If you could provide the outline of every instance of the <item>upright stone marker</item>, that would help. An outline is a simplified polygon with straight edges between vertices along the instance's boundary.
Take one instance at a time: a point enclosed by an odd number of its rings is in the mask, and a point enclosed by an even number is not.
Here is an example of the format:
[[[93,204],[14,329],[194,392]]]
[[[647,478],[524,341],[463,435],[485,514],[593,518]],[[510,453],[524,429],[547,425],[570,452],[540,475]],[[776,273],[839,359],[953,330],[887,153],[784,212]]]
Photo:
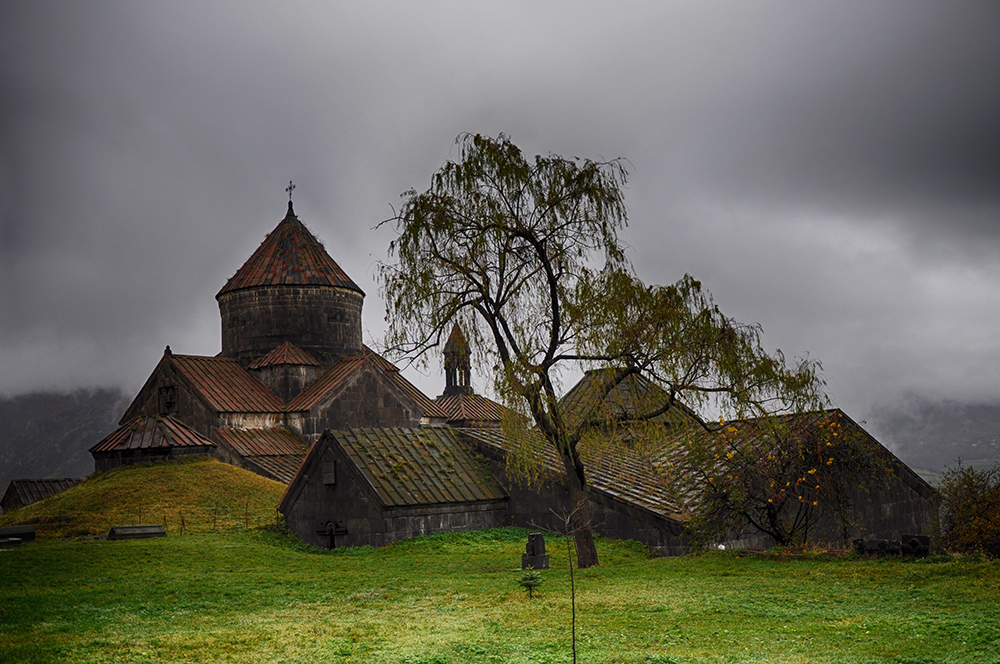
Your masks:
[[[530,533],[526,547],[526,551],[522,556],[522,569],[532,568],[535,569],[549,569],[549,557],[545,552],[545,545],[543,533]]]

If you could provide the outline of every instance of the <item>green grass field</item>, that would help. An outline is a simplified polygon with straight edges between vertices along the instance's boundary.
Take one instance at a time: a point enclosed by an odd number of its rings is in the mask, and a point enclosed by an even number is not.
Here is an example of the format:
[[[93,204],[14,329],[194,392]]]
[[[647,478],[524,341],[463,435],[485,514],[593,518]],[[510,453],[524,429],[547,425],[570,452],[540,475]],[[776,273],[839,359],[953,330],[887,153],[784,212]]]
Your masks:
[[[532,600],[517,584],[527,531],[510,529],[426,537],[379,549],[313,550],[268,525],[285,486],[213,460],[198,459],[111,470],[59,495],[0,517],[0,525],[36,523],[41,539],[0,552],[0,662],[375,662],[439,664],[466,662],[571,662],[571,615],[566,540],[548,539],[553,566]],[[874,561],[816,555],[739,557],[729,552],[665,559],[649,558],[640,544],[598,540],[602,567],[577,571],[578,655],[586,663],[747,662],[897,663],[1000,662],[1000,562],[940,557],[923,561]],[[106,533],[110,525],[166,522],[168,538],[117,542],[73,536]]]
[[[425,537],[381,549],[310,550],[271,530],[232,531],[132,541],[66,540],[38,541],[0,552],[0,662],[570,662],[570,600],[565,541],[551,538],[547,546],[555,564],[531,601],[517,583],[526,531],[514,529]],[[602,567],[577,572],[578,646],[580,662],[1000,662],[1000,563],[974,560],[886,561],[769,556],[741,558],[725,553],[652,560],[639,545],[599,540]]]

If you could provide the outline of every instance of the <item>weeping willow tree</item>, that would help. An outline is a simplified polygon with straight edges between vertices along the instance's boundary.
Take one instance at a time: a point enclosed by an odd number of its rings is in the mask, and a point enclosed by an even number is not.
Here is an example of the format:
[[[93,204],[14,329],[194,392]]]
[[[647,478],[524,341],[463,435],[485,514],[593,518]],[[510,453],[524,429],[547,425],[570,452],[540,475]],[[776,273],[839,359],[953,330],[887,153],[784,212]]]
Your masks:
[[[769,354],[761,348],[759,327],[740,324],[722,314],[698,281],[686,276],[673,286],[646,286],[634,274],[619,236],[628,220],[622,191],[628,176],[623,160],[597,161],[549,155],[528,160],[508,138],[465,134],[457,138],[458,156],[433,174],[429,190],[405,192],[398,215],[389,220],[397,234],[389,245],[390,262],[380,266],[379,277],[387,311],[386,347],[405,357],[422,358],[443,342],[454,322],[462,322],[484,366],[494,367],[495,391],[508,406],[527,415],[563,464],[571,506],[552,506],[573,514],[572,530],[580,568],[598,564],[589,508],[587,472],[577,448],[587,431],[618,419],[652,420],[681,407],[708,407],[733,417],[760,416],[815,407],[823,401],[817,363],[804,361],[790,368],[781,354]],[[559,399],[557,380],[562,368],[604,369],[595,405],[630,377],[641,376],[659,386],[657,402],[644,404],[640,412],[607,412],[597,407],[585,417],[571,417]],[[699,419],[706,432],[719,425]]]

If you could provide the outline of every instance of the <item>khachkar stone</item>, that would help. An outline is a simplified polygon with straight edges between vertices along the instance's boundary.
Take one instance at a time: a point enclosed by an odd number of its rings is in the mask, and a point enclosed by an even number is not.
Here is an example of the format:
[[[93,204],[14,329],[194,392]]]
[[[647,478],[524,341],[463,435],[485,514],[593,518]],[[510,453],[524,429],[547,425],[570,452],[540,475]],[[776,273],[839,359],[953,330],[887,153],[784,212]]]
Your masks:
[[[328,254],[322,245],[297,218],[289,200],[287,215],[217,295],[222,321],[222,355],[235,358],[246,366],[287,341],[324,363],[331,363],[341,357],[362,354],[361,315],[364,293]]]
[[[545,552],[545,545],[543,533],[530,533],[526,547],[526,551],[522,555],[522,569],[549,569],[549,557]]]

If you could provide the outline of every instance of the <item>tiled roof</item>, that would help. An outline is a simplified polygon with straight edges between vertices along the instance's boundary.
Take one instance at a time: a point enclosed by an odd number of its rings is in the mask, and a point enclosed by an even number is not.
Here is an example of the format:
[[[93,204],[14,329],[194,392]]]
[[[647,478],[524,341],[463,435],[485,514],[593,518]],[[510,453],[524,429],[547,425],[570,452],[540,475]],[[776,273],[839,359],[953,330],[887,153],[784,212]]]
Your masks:
[[[560,401],[564,409],[564,415],[571,426],[577,426],[588,418],[594,418],[596,422],[626,419],[631,415],[638,416],[655,411],[666,403],[668,395],[664,390],[641,375],[631,375],[610,390],[601,402],[600,396],[607,383],[612,380],[614,369],[588,370],[585,375]],[[694,415],[678,401],[672,411],[658,415],[649,421],[666,424],[690,422]]]
[[[454,394],[440,396],[435,399],[435,404],[448,413],[448,422],[456,426],[499,426],[505,413],[509,409],[485,397],[475,394]]]
[[[216,297],[235,290],[270,285],[309,285],[339,287],[353,290],[363,294],[361,290],[329,255],[322,245],[296,217],[289,202],[288,214],[265,239],[252,255],[219,292]]]
[[[305,455],[301,455],[273,456],[262,456],[246,457],[244,460],[247,467],[261,475],[289,485],[298,472]]]
[[[189,381],[208,403],[211,408],[219,412],[264,413],[282,412],[285,406],[270,390],[255,378],[233,358],[175,355],[171,355],[170,359],[173,367]]]
[[[214,432],[224,443],[240,456],[245,464],[252,467],[258,473],[287,484],[293,479],[306,454],[306,448],[299,436],[289,429],[283,428],[251,429],[219,428]]]
[[[62,479],[27,479],[11,480],[0,502],[8,509],[29,505],[59,493],[82,482],[83,478],[64,478]]]
[[[155,416],[151,417],[135,417],[89,449],[90,453],[135,449],[171,447],[217,447],[214,442],[202,436],[181,422],[169,416]]]
[[[585,467],[588,481],[591,489],[675,520],[684,520],[680,509],[665,488],[665,481],[656,471],[656,460],[646,458],[631,450],[618,448],[607,452],[582,444],[578,448]],[[459,429],[461,435],[475,444],[487,446],[501,453],[507,453],[509,445],[502,431],[497,429]],[[556,451],[536,430],[529,430],[527,434],[533,438],[533,443],[542,454],[545,467],[551,475],[565,478],[564,466]]]
[[[500,500],[506,496],[483,466],[474,460],[450,427],[426,427],[417,429],[400,428],[354,429],[343,431],[327,431],[323,436],[332,438],[346,453],[366,478],[384,506],[395,506]]]
[[[249,429],[219,428],[214,431],[222,440],[243,457],[262,456],[304,455],[306,451],[304,443],[293,431],[283,428]]]
[[[380,356],[366,346],[362,355],[343,358],[289,403],[287,410],[293,412],[310,410],[336,390],[351,376],[368,363],[382,372],[390,382],[414,401],[427,417],[445,420],[448,414],[402,376],[397,367]]]
[[[249,365],[249,369],[257,369],[268,366],[283,365],[297,365],[318,366],[321,364],[307,352],[297,347],[289,341],[286,341],[265,355],[259,358]]]

